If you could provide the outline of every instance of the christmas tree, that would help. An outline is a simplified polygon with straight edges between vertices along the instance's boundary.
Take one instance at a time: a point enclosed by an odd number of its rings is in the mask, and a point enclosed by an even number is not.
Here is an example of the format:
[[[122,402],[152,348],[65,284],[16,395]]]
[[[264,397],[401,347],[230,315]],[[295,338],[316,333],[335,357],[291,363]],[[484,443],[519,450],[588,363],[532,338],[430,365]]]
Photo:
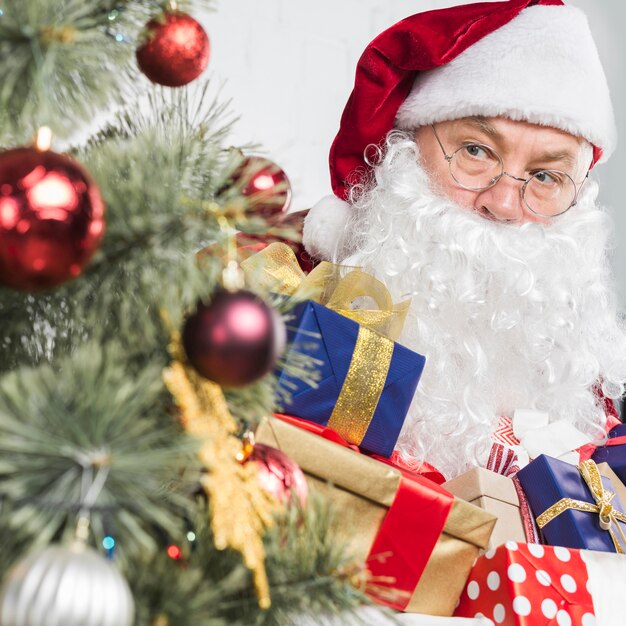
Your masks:
[[[284,216],[289,197],[288,179],[274,163],[229,146],[230,105],[217,102],[203,72],[210,55],[210,39],[192,14],[209,6],[200,0],[165,4],[159,0],[5,0],[0,11],[0,131],[4,151],[0,155],[0,524],[0,622],[6,626],[29,624],[165,626],[286,623],[294,615],[354,610],[364,599],[352,582],[360,575],[328,531],[333,515],[312,493],[303,507],[304,494],[284,480],[274,492],[260,486],[258,475],[300,471],[273,449],[255,449],[247,432],[281,402],[272,372],[284,341],[284,319],[293,303],[244,282],[236,244],[261,237],[296,239]],[[92,120],[116,107],[118,113],[94,134]],[[291,363],[295,375],[313,376],[310,363]],[[234,335],[224,338],[219,331],[230,324]]]

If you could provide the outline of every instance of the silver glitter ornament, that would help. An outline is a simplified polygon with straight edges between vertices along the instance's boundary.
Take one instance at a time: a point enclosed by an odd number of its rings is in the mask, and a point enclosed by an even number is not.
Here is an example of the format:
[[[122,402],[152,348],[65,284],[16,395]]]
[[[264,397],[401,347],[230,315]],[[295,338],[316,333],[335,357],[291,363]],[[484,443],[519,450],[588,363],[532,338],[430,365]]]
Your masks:
[[[0,590],[0,625],[5,626],[132,626],[134,619],[134,602],[126,581],[110,562],[83,543],[77,541],[68,546],[53,545],[38,553],[28,557],[14,566],[7,576]]]

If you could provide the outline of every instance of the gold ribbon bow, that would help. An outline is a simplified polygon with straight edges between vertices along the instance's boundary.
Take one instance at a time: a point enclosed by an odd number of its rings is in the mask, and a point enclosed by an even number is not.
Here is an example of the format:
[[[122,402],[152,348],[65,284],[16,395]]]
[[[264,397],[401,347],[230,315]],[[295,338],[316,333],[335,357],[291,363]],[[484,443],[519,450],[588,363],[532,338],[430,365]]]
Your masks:
[[[352,269],[348,273],[344,273],[346,267],[323,261],[306,276],[300,267],[293,251],[287,244],[275,242],[242,262],[241,266],[249,282],[268,291],[290,296],[298,300],[312,300],[327,307],[367,328],[375,331],[392,340],[396,340],[400,334],[410,305],[409,299],[394,305],[390,293],[382,282],[359,269]],[[363,297],[371,298],[376,304],[377,309],[351,309],[352,302]]]
[[[613,542],[616,552],[623,554],[626,546],[626,537],[618,522],[626,522],[626,515],[614,508],[611,501],[616,494],[605,489],[598,469],[594,461],[590,459],[581,463],[578,468],[594,499],[595,504],[569,498],[563,498],[549,508],[536,518],[537,524],[540,529],[566,510],[576,510],[599,514],[601,529],[608,531]],[[622,540],[621,546],[612,526],[617,528]]]
[[[285,244],[274,243],[245,260],[241,265],[249,282],[265,289],[301,300],[313,300],[358,323],[359,329],[349,369],[333,411],[327,425],[349,442],[360,446],[372,420],[386,381],[393,351],[393,341],[400,335],[410,304],[409,300],[394,305],[387,289],[380,281],[358,269],[354,269],[343,275],[343,267],[323,261],[306,276],[300,268],[293,250]],[[379,308],[373,309],[352,309],[351,304],[356,300],[365,297],[372,299]]]

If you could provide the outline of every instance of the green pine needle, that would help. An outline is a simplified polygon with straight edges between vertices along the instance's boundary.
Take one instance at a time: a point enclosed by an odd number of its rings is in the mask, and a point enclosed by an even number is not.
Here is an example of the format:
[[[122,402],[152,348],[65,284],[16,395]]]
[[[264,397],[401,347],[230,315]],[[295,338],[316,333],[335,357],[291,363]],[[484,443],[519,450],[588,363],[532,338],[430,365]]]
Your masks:
[[[70,357],[54,365],[16,371],[4,377],[0,383],[0,492],[13,503],[12,525],[21,527],[43,545],[67,531],[71,531],[82,502],[81,484],[86,480],[94,480],[100,466],[107,468],[108,476],[92,514],[92,526],[96,537],[103,538],[109,525],[128,549],[156,549],[152,527],[160,527],[174,534],[180,526],[181,513],[187,505],[187,499],[177,481],[182,482],[183,467],[194,467],[193,445],[173,427],[171,419],[164,411],[164,394],[159,371],[151,366],[130,379],[125,371],[123,348],[115,343],[103,349],[93,344],[84,344]]]
[[[137,626],[151,626],[157,616],[163,616],[171,626],[220,626],[224,624],[236,626],[275,626],[295,623],[305,615],[315,620],[322,614],[347,617],[368,600],[350,583],[349,577],[342,572],[352,566],[344,546],[335,540],[332,528],[336,513],[315,494],[311,494],[305,511],[295,505],[277,517],[275,526],[266,537],[267,567],[270,580],[272,605],[267,611],[258,607],[250,573],[242,566],[238,555],[230,551],[217,552],[213,546],[211,533],[207,523],[208,515],[203,505],[199,503],[193,527],[195,534],[194,543],[183,542],[183,559],[177,563],[167,557],[164,550],[142,566],[140,570],[131,569],[128,574],[138,606]]]

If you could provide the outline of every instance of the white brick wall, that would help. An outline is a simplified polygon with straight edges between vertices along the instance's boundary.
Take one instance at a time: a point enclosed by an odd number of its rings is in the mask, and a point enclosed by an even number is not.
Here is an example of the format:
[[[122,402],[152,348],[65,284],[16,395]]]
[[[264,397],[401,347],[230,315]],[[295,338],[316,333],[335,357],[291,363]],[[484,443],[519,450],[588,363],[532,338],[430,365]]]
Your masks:
[[[301,0],[220,0],[216,12],[201,17],[213,45],[210,67],[215,79],[227,81],[223,94],[233,98],[233,110],[242,116],[235,128],[233,143],[261,143],[269,157],[281,165],[290,177],[294,191],[293,209],[306,208],[330,191],[327,163],[328,150],[337,129],[343,107],[351,90],[356,62],[366,44],[386,27],[415,12],[455,4],[454,0],[320,0],[311,3]],[[569,3],[582,7],[588,14],[612,88],[622,138],[626,136],[626,126],[620,113],[626,109],[626,97],[624,91],[624,39],[616,28],[625,24],[625,4],[619,0],[575,0]],[[626,310],[626,208],[622,208],[624,189],[620,184],[626,170],[626,150],[622,142],[610,163],[599,168],[597,175],[602,183],[601,200],[614,210],[617,229],[617,248],[614,261],[623,305]]]

